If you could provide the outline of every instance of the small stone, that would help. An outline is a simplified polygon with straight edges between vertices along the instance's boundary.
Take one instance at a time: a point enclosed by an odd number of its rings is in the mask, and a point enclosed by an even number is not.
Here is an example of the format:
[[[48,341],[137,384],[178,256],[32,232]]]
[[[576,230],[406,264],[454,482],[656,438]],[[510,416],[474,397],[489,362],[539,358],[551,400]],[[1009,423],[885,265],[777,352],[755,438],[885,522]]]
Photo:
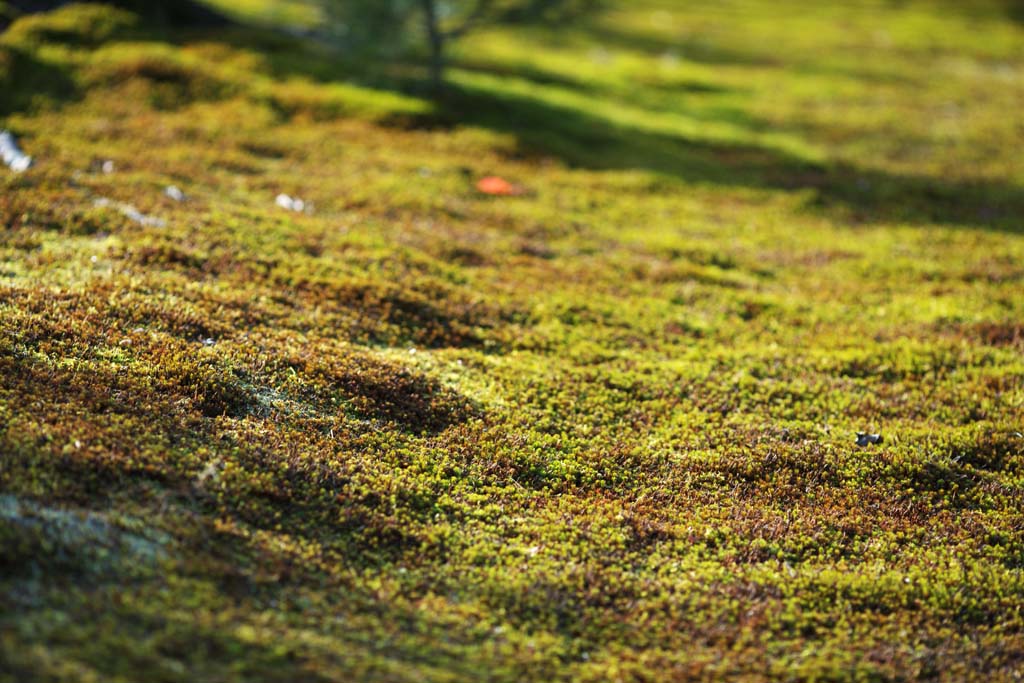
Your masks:
[[[165,189],[164,194],[171,199],[177,202],[181,202],[185,201],[186,197],[185,193],[181,189],[174,185],[170,185]]]
[[[143,213],[133,206],[124,204],[119,208],[123,214],[135,222],[148,227],[166,227],[166,222],[161,219],[149,216]]]
[[[156,227],[161,228],[166,227],[166,222],[162,219],[146,215],[130,204],[114,202],[108,198],[101,197],[94,200],[94,206],[101,208],[111,207],[115,208],[131,220],[147,227]]]
[[[279,207],[292,211],[301,213],[305,211],[306,207],[306,203],[301,199],[292,197],[284,193],[277,195],[275,202]]]
[[[109,174],[113,173],[116,169],[114,162],[111,160],[107,160],[102,163],[101,169],[104,174]]]
[[[33,158],[24,154],[18,146],[15,137],[8,131],[0,131],[0,157],[7,166],[13,171],[17,173],[24,172],[33,165]]]
[[[861,447],[871,445],[879,444],[884,440],[880,434],[874,434],[863,432],[857,432],[856,444]]]

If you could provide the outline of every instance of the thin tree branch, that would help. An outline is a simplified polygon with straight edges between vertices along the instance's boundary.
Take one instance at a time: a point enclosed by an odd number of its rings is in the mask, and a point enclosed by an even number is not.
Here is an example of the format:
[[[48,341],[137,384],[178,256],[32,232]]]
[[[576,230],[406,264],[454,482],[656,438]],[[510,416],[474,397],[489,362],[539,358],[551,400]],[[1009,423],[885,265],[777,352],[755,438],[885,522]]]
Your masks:
[[[435,0],[420,0],[427,34],[431,52],[431,60],[430,67],[432,84],[435,91],[440,91],[443,85],[444,67],[444,49],[447,38],[441,29]]]
[[[459,26],[453,28],[443,33],[445,39],[456,39],[462,36],[480,24],[483,23],[489,11],[494,6],[494,0],[477,0],[473,9],[466,17]]]

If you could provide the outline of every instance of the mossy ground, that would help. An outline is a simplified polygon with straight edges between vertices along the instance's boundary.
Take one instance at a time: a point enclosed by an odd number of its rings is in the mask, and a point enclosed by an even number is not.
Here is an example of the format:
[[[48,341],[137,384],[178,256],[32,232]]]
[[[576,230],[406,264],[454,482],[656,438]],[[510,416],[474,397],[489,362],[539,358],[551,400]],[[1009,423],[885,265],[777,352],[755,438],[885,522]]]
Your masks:
[[[321,50],[246,28],[184,34],[149,29],[129,15],[89,6],[18,20],[0,39],[0,111],[38,165],[23,175],[0,173],[0,681],[261,681],[1018,680],[1024,670],[1024,163],[1024,31],[998,4],[641,1],[566,29],[481,32],[459,46],[449,95],[435,103],[390,88],[408,75],[351,73]],[[485,198],[472,182],[496,173],[527,188],[523,197]],[[274,205],[279,192],[302,198],[315,208],[301,215]],[[881,432],[882,445],[857,448],[854,433]],[[125,205],[161,221],[133,222]],[[169,184],[187,193],[183,203],[164,196]]]

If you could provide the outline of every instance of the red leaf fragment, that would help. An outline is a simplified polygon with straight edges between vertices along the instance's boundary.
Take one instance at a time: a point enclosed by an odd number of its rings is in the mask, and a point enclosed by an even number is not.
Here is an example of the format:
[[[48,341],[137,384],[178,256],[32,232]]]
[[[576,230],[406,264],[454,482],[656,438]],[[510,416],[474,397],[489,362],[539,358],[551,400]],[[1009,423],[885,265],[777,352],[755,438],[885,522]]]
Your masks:
[[[477,190],[484,194],[495,196],[518,196],[524,194],[523,188],[513,184],[502,178],[497,176],[488,176],[479,180],[476,185]]]

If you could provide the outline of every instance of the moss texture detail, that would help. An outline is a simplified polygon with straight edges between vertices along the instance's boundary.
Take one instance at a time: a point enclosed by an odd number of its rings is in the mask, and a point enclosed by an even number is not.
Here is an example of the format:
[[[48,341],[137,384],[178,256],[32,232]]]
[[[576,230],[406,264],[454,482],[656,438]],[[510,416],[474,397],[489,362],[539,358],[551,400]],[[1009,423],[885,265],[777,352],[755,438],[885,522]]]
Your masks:
[[[979,681],[1018,680],[1024,666],[1024,258],[1020,104],[1024,99],[1024,32],[999,3],[741,3],[636,1],[559,30],[519,27],[472,35],[453,54],[451,92],[436,102],[417,97],[415,64],[370,73],[280,34],[240,24],[215,31],[168,29],[111,7],[81,4],[18,19],[0,36],[0,113],[36,166],[0,179],[0,681]],[[475,181],[493,174],[524,189],[519,197],[480,194]],[[274,204],[280,193],[304,200],[301,213]],[[245,2],[247,16],[261,16],[267,3]],[[858,447],[857,432],[883,436]]]

